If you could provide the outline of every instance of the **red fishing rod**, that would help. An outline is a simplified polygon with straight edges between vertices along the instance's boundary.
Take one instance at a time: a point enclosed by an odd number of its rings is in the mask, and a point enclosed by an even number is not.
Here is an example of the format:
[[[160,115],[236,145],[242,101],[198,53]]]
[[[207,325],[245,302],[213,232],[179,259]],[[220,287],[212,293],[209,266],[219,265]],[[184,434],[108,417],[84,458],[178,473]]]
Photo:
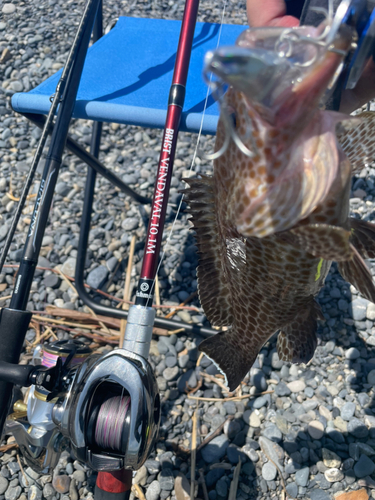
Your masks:
[[[136,305],[148,306],[152,305],[153,297],[153,290],[162,238],[174,160],[179,127],[184,103],[187,77],[199,3],[199,0],[186,0],[171,87],[169,95],[167,115],[165,124],[153,198],[152,202],[150,219],[148,227],[142,268],[136,295]]]
[[[147,360],[155,312],[151,307],[153,300],[153,290],[161,244],[176,147],[179,128],[185,96],[186,84],[198,9],[199,0],[186,0],[171,87],[169,94],[167,114],[164,130],[149,223],[147,233],[142,269],[136,295],[136,302],[129,312],[124,344],[125,349],[141,355]],[[116,472],[99,472],[96,484],[95,495],[95,500],[128,500],[131,490],[132,476],[131,472],[124,469]]]

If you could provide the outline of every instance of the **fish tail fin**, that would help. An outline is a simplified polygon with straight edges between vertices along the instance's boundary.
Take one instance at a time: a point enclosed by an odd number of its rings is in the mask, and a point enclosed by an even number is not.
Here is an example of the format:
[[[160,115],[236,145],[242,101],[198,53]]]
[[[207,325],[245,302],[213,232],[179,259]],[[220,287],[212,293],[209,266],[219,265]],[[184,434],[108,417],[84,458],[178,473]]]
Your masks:
[[[221,332],[203,341],[199,346],[199,350],[203,352],[215,363],[217,367],[223,374],[230,391],[235,390],[249,371],[255,360],[258,353],[258,349],[254,348],[250,351],[244,349],[242,345],[234,344],[234,331],[231,329],[225,332]]]
[[[278,355],[280,360],[295,363],[303,363],[307,364],[313,356],[317,345],[317,338],[316,334],[317,324],[317,319],[324,319],[319,306],[313,299],[308,308],[301,310],[293,321],[284,327],[278,336],[277,343],[277,347]]]

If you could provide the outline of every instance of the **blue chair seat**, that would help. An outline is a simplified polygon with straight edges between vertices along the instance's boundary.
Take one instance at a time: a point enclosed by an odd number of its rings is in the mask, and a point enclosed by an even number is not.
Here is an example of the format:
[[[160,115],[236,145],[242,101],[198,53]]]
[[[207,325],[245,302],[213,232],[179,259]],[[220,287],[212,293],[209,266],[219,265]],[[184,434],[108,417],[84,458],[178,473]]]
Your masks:
[[[140,18],[120,17],[114,28],[91,47],[88,52],[79,89],[73,117],[98,121],[122,123],[147,127],[163,128],[166,116],[166,111],[181,23],[180,21]],[[220,24],[197,23],[191,57],[184,110],[180,130],[195,132],[199,130],[207,91],[207,87],[202,78],[202,71],[204,56],[207,51],[216,48],[220,29]],[[29,92],[13,94],[12,105],[14,110],[23,113],[47,114],[50,106],[50,96],[54,93],[61,71],[60,71]],[[210,95],[203,125],[203,133],[215,135],[218,116],[218,107]],[[223,25],[221,30],[220,45],[232,45],[245,27],[237,25]]]

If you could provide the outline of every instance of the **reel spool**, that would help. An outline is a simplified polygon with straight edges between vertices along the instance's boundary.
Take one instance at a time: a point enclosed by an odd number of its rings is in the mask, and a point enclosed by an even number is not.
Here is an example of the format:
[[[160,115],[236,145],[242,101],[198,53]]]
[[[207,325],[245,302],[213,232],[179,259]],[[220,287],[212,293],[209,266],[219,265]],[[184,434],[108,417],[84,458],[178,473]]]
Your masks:
[[[100,385],[95,394],[90,408],[88,412],[90,416],[87,427],[87,431],[88,441],[93,450],[97,452],[111,453],[115,452],[121,456],[125,454],[128,440],[130,419],[130,410],[131,400],[129,394],[125,393],[120,387],[112,384],[104,383]]]

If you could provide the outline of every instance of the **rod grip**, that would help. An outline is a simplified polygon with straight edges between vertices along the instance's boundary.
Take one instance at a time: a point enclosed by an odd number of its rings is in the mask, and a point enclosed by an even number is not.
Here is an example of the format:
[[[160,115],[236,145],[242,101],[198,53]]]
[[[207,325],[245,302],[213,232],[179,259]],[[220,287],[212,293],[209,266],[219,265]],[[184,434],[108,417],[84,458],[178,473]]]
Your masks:
[[[132,472],[129,470],[122,469],[117,471],[99,471],[95,487],[94,500],[127,500],[129,499],[132,483]]]
[[[7,308],[0,310],[0,362],[3,361],[10,363],[18,363],[26,333],[31,319],[32,313],[29,311],[23,311]],[[12,394],[13,384],[6,382],[0,382],[0,436],[1,436],[6,417],[8,413],[12,398]]]

